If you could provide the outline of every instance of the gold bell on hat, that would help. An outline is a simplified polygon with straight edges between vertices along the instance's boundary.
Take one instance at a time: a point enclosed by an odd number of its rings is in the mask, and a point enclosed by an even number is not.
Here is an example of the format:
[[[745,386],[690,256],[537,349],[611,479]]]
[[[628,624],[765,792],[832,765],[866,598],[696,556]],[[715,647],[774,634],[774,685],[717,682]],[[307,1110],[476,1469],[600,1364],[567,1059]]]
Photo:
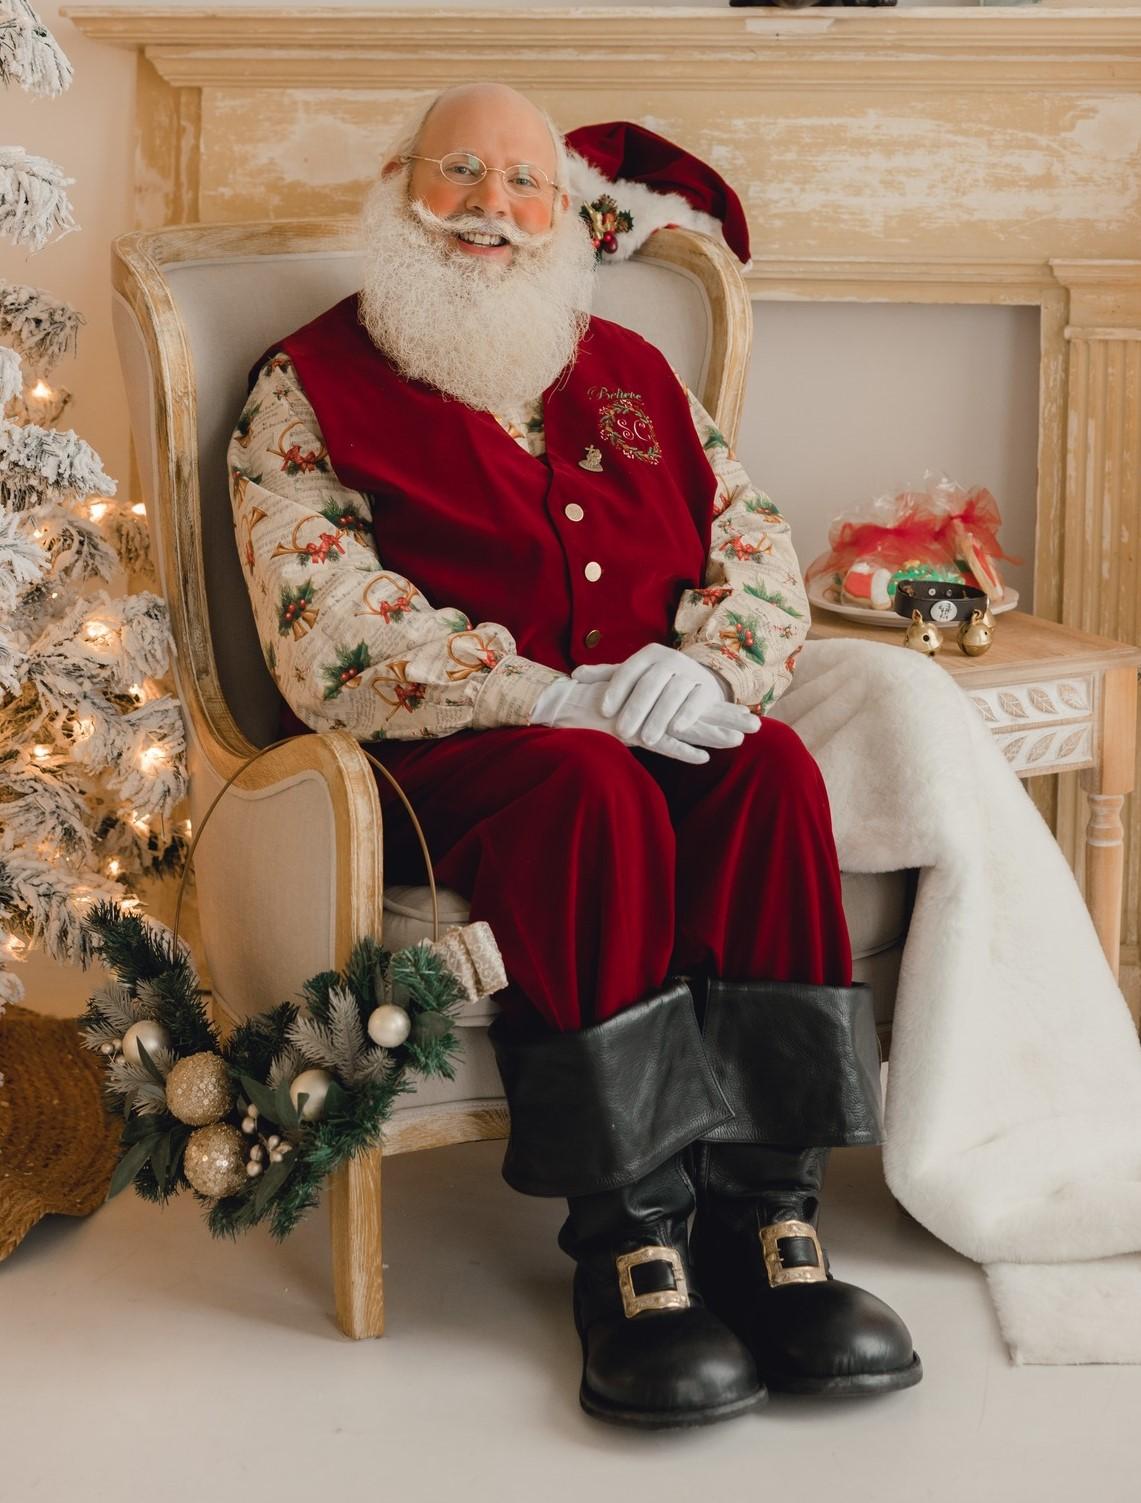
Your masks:
[[[970,657],[979,656],[988,651],[992,643],[993,631],[993,619],[988,608],[985,614],[977,610],[972,612],[969,620],[962,623],[957,634],[958,643],[963,652]]]
[[[904,639],[904,646],[932,657],[943,646],[943,637],[937,626],[933,623],[924,621],[918,610],[913,610],[910,623],[907,628]]]

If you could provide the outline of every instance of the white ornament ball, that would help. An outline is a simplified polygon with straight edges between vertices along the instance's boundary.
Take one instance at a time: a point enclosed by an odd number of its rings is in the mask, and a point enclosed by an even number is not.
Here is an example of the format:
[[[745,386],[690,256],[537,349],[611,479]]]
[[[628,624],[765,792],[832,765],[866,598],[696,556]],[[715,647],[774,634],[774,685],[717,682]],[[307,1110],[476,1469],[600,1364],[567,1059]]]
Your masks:
[[[383,1004],[372,1011],[367,1022],[367,1031],[373,1042],[384,1048],[396,1048],[405,1042],[411,1030],[411,1021],[408,1013],[402,1008],[394,1004]]]
[[[142,1064],[137,1045],[141,1043],[152,1061],[160,1051],[169,1050],[171,1041],[167,1030],[160,1024],[152,1020],[142,1020],[133,1024],[125,1031],[122,1041],[122,1051],[125,1058],[136,1065]]]
[[[326,1095],[333,1081],[332,1075],[324,1069],[315,1068],[304,1071],[295,1078],[290,1087],[290,1097],[296,1109],[300,1095],[304,1094],[308,1097],[300,1113],[304,1120],[319,1120],[324,1116]]]

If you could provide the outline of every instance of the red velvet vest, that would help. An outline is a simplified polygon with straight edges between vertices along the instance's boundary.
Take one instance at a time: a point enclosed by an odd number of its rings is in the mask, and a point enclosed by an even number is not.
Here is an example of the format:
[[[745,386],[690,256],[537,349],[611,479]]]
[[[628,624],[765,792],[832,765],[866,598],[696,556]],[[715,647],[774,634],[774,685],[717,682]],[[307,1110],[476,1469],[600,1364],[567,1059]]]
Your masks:
[[[494,620],[510,629],[521,655],[567,672],[581,662],[619,662],[650,641],[669,642],[681,590],[703,584],[716,482],[689,413],[686,395],[662,355],[639,335],[608,321],[593,317],[568,378],[542,393],[547,455],[536,459],[493,418],[397,373],[358,320],[355,293],[267,350],[288,354],[317,417],[334,472],[342,483],[369,496],[381,565],[410,579],[434,607],[455,606],[475,624]]]

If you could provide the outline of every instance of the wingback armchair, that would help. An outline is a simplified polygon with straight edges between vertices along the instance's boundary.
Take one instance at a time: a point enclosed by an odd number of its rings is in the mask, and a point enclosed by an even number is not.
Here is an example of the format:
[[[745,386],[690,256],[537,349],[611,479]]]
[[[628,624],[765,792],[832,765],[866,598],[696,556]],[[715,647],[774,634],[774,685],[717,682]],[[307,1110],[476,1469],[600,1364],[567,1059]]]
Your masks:
[[[278,738],[279,692],[261,654],[234,535],[226,469],[226,446],[246,395],[246,371],[271,341],[308,321],[360,285],[353,224],[345,221],[298,221],[233,225],[190,225],[122,236],[113,245],[114,322],[161,590],[169,604],[176,646],[175,675],[188,731],[191,817],[196,825],[226,780],[248,756]],[[217,806],[194,860],[201,947],[215,1018],[223,1028],[297,993],[301,981],[320,970],[342,968],[356,940],[371,933],[393,950],[432,933],[428,887],[384,886],[381,813],[374,772],[352,735],[334,731],[298,736],[261,758],[237,780]],[[659,231],[632,260],[599,271],[596,312],[636,329],[663,350],[732,442],[738,428],[751,345],[751,307],[735,261],[718,243],[688,231]],[[425,1081],[414,1096],[400,1097],[380,1149],[338,1171],[330,1194],[336,1314],[342,1330],[356,1338],[383,1332],[380,1175],[382,1154],[507,1135],[507,1115],[486,1029],[497,1008],[489,998],[465,1011],[462,1059],[454,1081]],[[844,896],[859,979],[872,983],[885,1053],[911,893],[907,874],[844,877]],[[440,925],[466,922],[469,908],[460,894],[440,889]]]

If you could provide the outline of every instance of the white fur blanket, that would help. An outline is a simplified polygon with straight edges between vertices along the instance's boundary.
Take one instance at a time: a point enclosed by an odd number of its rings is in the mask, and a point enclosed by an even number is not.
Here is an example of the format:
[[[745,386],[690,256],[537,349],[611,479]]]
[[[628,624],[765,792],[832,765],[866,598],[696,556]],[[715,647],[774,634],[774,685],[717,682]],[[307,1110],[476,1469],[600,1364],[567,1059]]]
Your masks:
[[[1068,865],[1035,807],[963,692],[937,663],[892,645],[829,639],[804,645],[795,680],[770,713],[796,730],[821,767],[828,788],[841,867],[854,873],[919,867],[921,875],[897,993],[886,1095],[885,1180],[897,1200],[941,1241],[984,1266],[1004,1336],[1016,1363],[1141,1363],[1141,1053],[1136,1032]]]

